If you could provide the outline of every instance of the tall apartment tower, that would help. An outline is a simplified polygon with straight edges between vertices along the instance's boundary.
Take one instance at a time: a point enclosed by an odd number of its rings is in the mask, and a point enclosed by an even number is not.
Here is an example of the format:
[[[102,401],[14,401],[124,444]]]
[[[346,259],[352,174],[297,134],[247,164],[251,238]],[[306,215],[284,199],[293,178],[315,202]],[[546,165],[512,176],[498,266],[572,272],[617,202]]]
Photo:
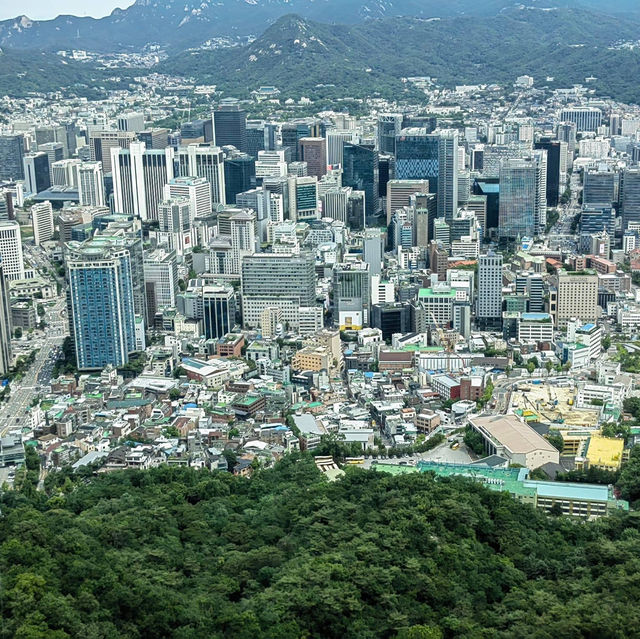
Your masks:
[[[213,113],[214,135],[214,144],[220,147],[229,145],[233,146],[243,153],[247,153],[247,135],[246,112],[237,105],[220,105]]]
[[[437,208],[439,217],[444,217],[448,222],[454,218],[458,205],[458,133],[454,130],[440,132],[438,143],[438,169]]]
[[[52,240],[55,232],[53,210],[52,205],[50,201],[46,201],[32,206],[31,213],[34,235],[34,240],[36,245],[41,245],[43,242]]]
[[[224,153],[221,147],[193,144],[186,147],[179,147],[177,154],[177,177],[198,177],[205,178],[211,186],[211,204],[226,204],[225,186]]]
[[[2,260],[4,274],[9,281],[15,280],[24,279],[25,273],[21,237],[20,225],[14,221],[6,220],[0,222],[0,257]]]
[[[6,375],[9,371],[12,361],[11,340],[12,326],[11,321],[10,298],[8,283],[4,270],[4,266],[0,258],[0,375]]]
[[[554,325],[561,330],[566,329],[568,321],[573,318],[578,318],[584,322],[596,321],[598,317],[598,274],[594,271],[573,272],[562,270],[558,272],[557,283],[557,288],[550,288],[550,312],[554,319]]]
[[[325,138],[307,137],[309,138],[303,138],[299,141],[300,147],[300,160],[307,163],[307,174],[310,176],[315,176],[319,178],[325,175],[327,171],[327,151]]]
[[[86,162],[81,164],[77,167],[78,185],[80,204],[83,206],[105,206],[106,202],[105,195],[103,171],[101,162]]]
[[[130,354],[136,351],[136,332],[130,251],[122,246],[114,246],[103,238],[97,241],[91,240],[83,244],[71,243],[67,245],[68,255],[67,263],[69,292],[69,315],[74,342],[77,365],[80,370],[100,370],[109,365],[120,366],[128,364]]]
[[[170,146],[164,150],[146,150],[144,142],[131,142],[129,149],[112,149],[111,156],[113,171],[113,181],[115,208],[117,212],[139,217],[143,220],[157,219],[157,211],[159,203],[163,200],[164,187],[174,176],[174,152]]]
[[[500,327],[502,320],[502,271],[503,259],[501,254],[490,252],[479,257],[478,264],[478,285],[476,319],[479,327]]]
[[[19,180],[24,179],[24,173],[23,160],[25,153],[24,135],[0,135],[0,180]]]

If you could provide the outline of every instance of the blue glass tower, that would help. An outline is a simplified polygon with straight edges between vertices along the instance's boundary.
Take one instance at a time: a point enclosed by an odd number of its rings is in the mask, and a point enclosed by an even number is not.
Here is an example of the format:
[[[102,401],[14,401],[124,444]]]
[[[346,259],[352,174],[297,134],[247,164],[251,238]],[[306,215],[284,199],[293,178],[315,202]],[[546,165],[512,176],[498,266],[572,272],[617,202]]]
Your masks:
[[[82,370],[99,370],[108,365],[121,366],[128,362],[129,354],[136,350],[134,301],[130,252],[105,238],[78,244],[74,243],[67,245],[70,253],[68,263],[70,318],[78,368]]]
[[[403,129],[396,138],[396,179],[406,180],[429,179],[430,183],[430,191],[435,193],[438,185],[439,165],[439,136],[426,133],[424,129],[416,128]]]

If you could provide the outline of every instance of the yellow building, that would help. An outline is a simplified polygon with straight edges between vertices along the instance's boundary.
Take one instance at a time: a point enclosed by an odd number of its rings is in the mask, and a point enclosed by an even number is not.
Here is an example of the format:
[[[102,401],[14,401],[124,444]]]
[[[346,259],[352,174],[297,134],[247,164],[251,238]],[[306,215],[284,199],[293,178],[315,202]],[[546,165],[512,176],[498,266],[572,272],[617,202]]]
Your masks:
[[[306,347],[296,352],[292,360],[292,366],[294,370],[301,371],[312,371],[317,372],[323,370],[329,370],[333,362],[332,356],[326,347]]]
[[[614,471],[619,469],[623,460],[623,454],[624,444],[623,440],[593,435],[586,442],[584,448],[580,457],[576,458],[576,469],[598,468],[603,470]]]

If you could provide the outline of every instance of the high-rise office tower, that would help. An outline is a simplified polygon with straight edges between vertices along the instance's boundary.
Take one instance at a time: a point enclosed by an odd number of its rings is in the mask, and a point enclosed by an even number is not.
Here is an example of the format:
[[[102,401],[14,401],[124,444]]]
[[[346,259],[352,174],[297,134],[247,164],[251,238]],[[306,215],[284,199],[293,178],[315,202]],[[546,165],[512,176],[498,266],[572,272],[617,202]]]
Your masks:
[[[221,147],[230,145],[235,147],[239,152],[247,153],[247,136],[246,113],[239,105],[231,104],[222,104],[213,113],[214,137],[214,143]]]
[[[371,300],[371,278],[368,264],[364,262],[354,262],[350,263],[335,264],[333,274],[333,286],[334,320],[341,330],[359,330],[369,325]]]
[[[418,193],[431,193],[429,180],[390,180],[387,185],[386,200],[387,224],[389,224],[392,214],[397,210],[409,205],[411,197]]]
[[[258,153],[265,150],[265,128],[263,123],[253,123],[248,125],[246,130],[247,138],[247,153],[256,160],[258,159]]]
[[[129,149],[112,149],[111,156],[113,171],[114,204],[117,212],[136,216],[144,220],[157,219],[158,204],[163,200],[164,187],[174,176],[174,153],[171,146],[162,151],[156,150],[147,150],[143,142],[131,142]]]
[[[255,184],[256,171],[254,158],[247,154],[233,150],[227,147],[224,163],[224,175],[226,204],[235,204],[237,194],[250,190]]]
[[[349,196],[352,191],[351,187],[333,187],[328,189],[319,197],[322,204],[322,217],[341,221],[347,224],[347,208]]]
[[[231,269],[234,274],[240,274],[242,262],[245,257],[254,254],[257,248],[256,237],[256,214],[252,211],[247,210],[245,211],[239,211],[230,216],[230,230],[232,251],[231,256]]]
[[[615,220],[616,222],[615,210],[610,206],[603,206],[601,207],[593,206],[591,207],[583,207],[580,217],[580,235],[592,235],[600,233],[604,230],[611,238],[615,233]]]
[[[640,222],[640,169],[626,169],[622,175],[622,183],[621,187],[622,195],[622,219],[623,231],[627,230],[631,222]]]
[[[183,198],[189,199],[191,203],[191,218],[192,224],[196,217],[203,217],[211,213],[212,209],[211,204],[211,187],[209,183],[205,178],[187,177],[178,177],[170,180],[164,187],[164,199]]]
[[[144,253],[144,277],[147,307],[147,325],[152,326],[156,312],[164,308],[174,308],[176,304],[176,298],[178,291],[178,276],[176,254],[174,250],[161,247]]]
[[[89,138],[90,156],[91,161],[95,162],[97,161],[102,162],[103,170],[105,175],[112,173],[112,166],[111,161],[113,149],[128,149],[131,142],[136,139],[136,134],[132,132],[108,131],[97,131],[90,134]]]
[[[0,258],[2,259],[4,274],[8,280],[13,280],[24,279],[25,274],[20,227],[18,223],[14,221],[0,221]]]
[[[299,161],[289,163],[288,168],[288,176],[293,177],[308,177],[308,167],[306,162]]]
[[[248,327],[260,327],[262,312],[267,308],[276,307],[281,309],[283,319],[294,331],[299,325],[300,307],[312,307],[316,305],[316,284],[315,261],[312,255],[304,255],[260,253],[244,257],[242,264],[242,304],[244,325]]]
[[[602,112],[599,108],[593,107],[572,107],[561,111],[559,119],[562,122],[571,122],[575,124],[578,132],[590,131],[595,132],[602,123]]]
[[[198,119],[181,125],[180,135],[183,146],[187,146],[193,144],[203,144],[214,143],[214,132],[212,119]]]
[[[331,130],[327,130],[327,165],[333,166],[338,165],[343,166],[343,147],[345,142],[349,143],[353,141],[354,137],[353,131]]]
[[[211,187],[211,204],[226,204],[225,185],[225,173],[224,164],[225,158],[223,150],[219,147],[193,144],[186,147],[179,147],[177,154],[178,177],[201,177],[206,179]]]
[[[560,182],[561,172],[560,168],[561,162],[561,142],[557,140],[553,140],[549,138],[542,138],[537,142],[533,148],[546,151],[547,155],[546,188],[546,202],[549,207],[558,207],[560,192]]]
[[[502,320],[502,265],[503,259],[501,254],[490,252],[479,257],[478,264],[478,290],[476,320],[480,327],[500,327]]]
[[[307,177],[288,177],[289,189],[289,214],[291,220],[298,221],[306,221],[318,219],[319,215],[318,208],[318,181],[317,177]]]
[[[7,279],[5,275],[2,261],[0,258],[0,375],[6,375],[9,371],[12,361],[11,338],[12,329],[11,316],[10,296]]]
[[[145,130],[144,119],[144,114],[137,112],[129,112],[119,116],[117,120],[118,130],[124,132],[139,132]]]
[[[602,168],[585,170],[584,175],[583,202],[583,207],[611,207],[616,199],[616,180],[617,174],[605,165]]]
[[[558,140],[567,143],[568,153],[571,159],[570,166],[573,162],[573,154],[575,153],[577,141],[577,128],[575,122],[560,122],[556,128],[556,133]]]
[[[30,194],[36,194],[46,190],[51,187],[51,173],[49,165],[49,157],[47,153],[43,152],[31,153],[24,156],[24,167],[25,191]]]
[[[202,288],[203,318],[204,332],[206,339],[218,339],[222,337],[233,330],[235,324],[236,308],[236,298],[235,293],[232,287],[224,286],[205,286]]]
[[[53,209],[50,200],[45,202],[34,204],[31,208],[31,213],[34,235],[35,244],[39,245],[46,241],[53,239],[55,230],[54,223]]]
[[[379,211],[379,163],[378,152],[370,145],[344,143],[343,152],[343,186],[348,186],[355,190],[365,192],[365,209],[367,217],[374,217]]]
[[[526,159],[509,159],[503,161],[500,171],[499,232],[500,237],[512,240],[525,237],[533,237],[545,231],[546,219],[546,153],[542,151],[534,152],[534,157]]]
[[[168,146],[169,129],[165,128],[151,128],[137,133],[137,137],[140,142],[144,142],[147,149],[152,149],[161,150]]]
[[[24,135],[0,135],[0,180],[19,180],[24,179],[24,173],[23,160],[25,152]]]
[[[77,365],[80,370],[100,370],[109,365],[122,366],[128,363],[130,354],[136,351],[136,335],[132,275],[130,254],[127,248],[113,244],[106,238],[84,242],[67,244],[67,256],[69,316],[74,342]]]
[[[286,123],[281,126],[281,140],[282,148],[289,148],[291,153],[291,161],[295,162],[300,160],[299,149],[299,140],[306,137],[321,137],[317,123],[309,121],[300,121],[298,122],[290,122]]]
[[[319,178],[326,174],[327,170],[327,155],[326,142],[325,138],[301,138],[299,142],[300,148],[300,160],[307,163],[307,174],[310,176],[315,176]]]
[[[106,202],[104,184],[104,179],[101,162],[83,162],[77,168],[77,175],[80,204],[83,206],[105,206]]]
[[[369,264],[369,271],[371,276],[381,275],[384,258],[384,237],[380,228],[371,228],[365,230],[363,242],[363,253],[364,261]]]
[[[70,148],[66,127],[62,125],[49,125],[51,126],[36,127],[35,132],[35,138],[36,146],[39,146],[50,143],[61,143],[63,146],[63,158],[69,158],[71,153],[75,152],[75,147]]]
[[[276,177],[287,176],[287,170],[286,151],[283,149],[272,151],[259,151],[257,160],[255,164],[257,183],[261,184],[264,179],[270,177]]]
[[[442,131],[438,137],[438,182],[437,191],[438,215],[445,218],[448,221],[452,220],[457,210],[458,204],[458,133],[454,130]]]
[[[568,322],[571,318],[578,318],[584,322],[596,321],[598,316],[598,274],[594,271],[571,272],[560,270],[557,277],[557,288],[552,287],[550,290],[549,309],[554,318],[554,325],[561,330],[565,330]]]
[[[39,146],[38,151],[47,153],[49,162],[50,180],[51,184],[54,184],[53,167],[54,163],[64,159],[64,148],[62,143],[46,143]]]
[[[57,186],[74,188],[78,188],[78,173],[77,175],[78,166],[82,164],[81,160],[77,159],[64,159],[54,163],[52,169],[52,174],[53,178],[52,185]]]
[[[395,155],[396,151],[396,138],[402,129],[403,121],[403,114],[392,113],[390,114],[381,114],[378,116],[377,129],[377,147],[380,154],[388,154]]]
[[[396,138],[396,161],[395,165],[396,179],[401,180],[429,180],[432,192],[436,192],[438,185],[439,163],[439,136],[426,133],[425,129],[413,127],[402,130]]]
[[[191,201],[186,198],[176,198],[162,201],[158,207],[159,239],[163,241],[180,256],[191,251],[192,247],[192,233],[191,214],[192,208]]]

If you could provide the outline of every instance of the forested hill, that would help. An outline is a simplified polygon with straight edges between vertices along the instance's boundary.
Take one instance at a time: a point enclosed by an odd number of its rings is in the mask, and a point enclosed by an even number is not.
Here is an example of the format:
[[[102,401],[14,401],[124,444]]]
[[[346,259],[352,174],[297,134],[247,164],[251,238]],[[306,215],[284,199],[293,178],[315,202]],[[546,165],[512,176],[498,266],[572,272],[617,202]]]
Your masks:
[[[632,514],[586,524],[565,518],[548,517],[467,480],[436,480],[428,475],[395,476],[352,468],[340,482],[328,483],[307,457],[289,456],[273,470],[261,471],[251,479],[167,467],[108,475],[75,484],[68,478],[50,493],[5,493],[0,502],[1,637],[21,639],[109,638],[244,639],[295,639],[440,638],[619,639],[637,636],[640,625],[640,520]]]

